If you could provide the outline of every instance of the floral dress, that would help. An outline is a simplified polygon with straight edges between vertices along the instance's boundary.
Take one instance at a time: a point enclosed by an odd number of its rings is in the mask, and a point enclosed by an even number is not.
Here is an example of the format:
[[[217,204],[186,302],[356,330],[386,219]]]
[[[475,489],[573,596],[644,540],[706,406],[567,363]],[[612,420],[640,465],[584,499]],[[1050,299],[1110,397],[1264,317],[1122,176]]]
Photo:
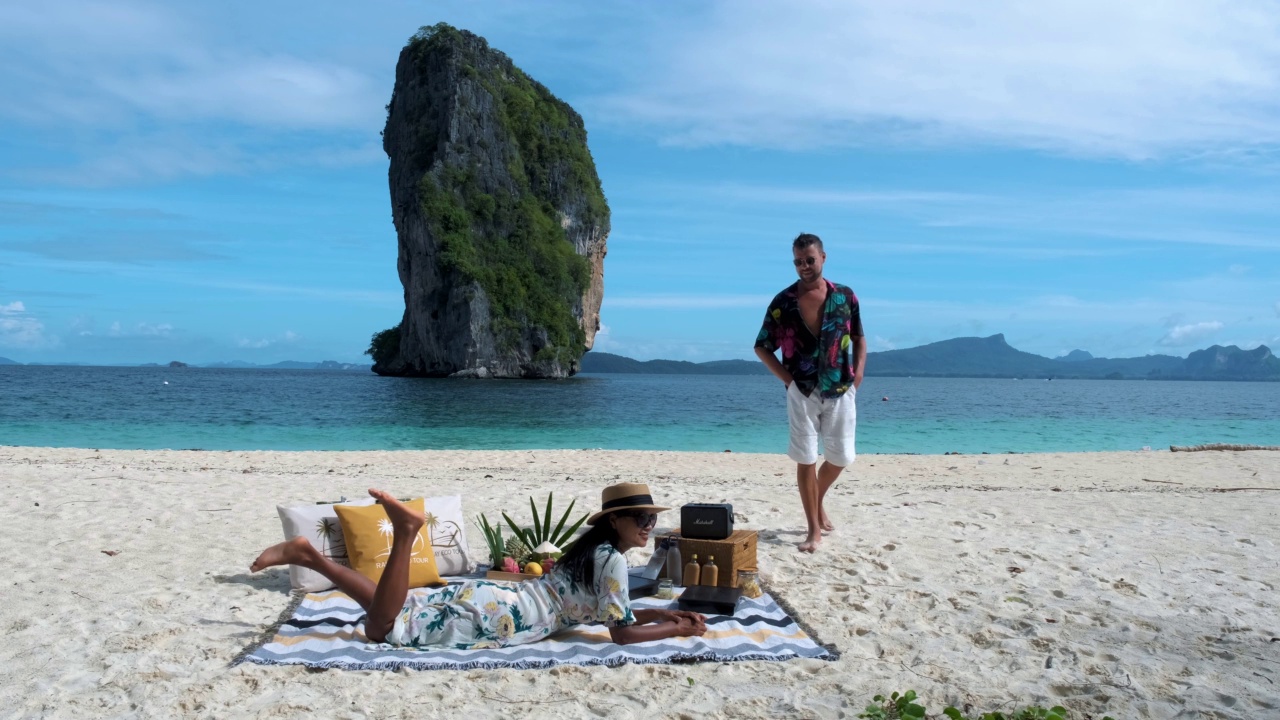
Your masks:
[[[609,627],[632,625],[636,622],[630,607],[627,565],[624,555],[607,543],[598,547],[594,555],[594,587],[588,587],[572,581],[558,566],[543,577],[513,585],[482,580],[411,594],[386,639],[389,644],[422,648],[478,649],[510,646],[534,642],[573,625],[601,623]]]

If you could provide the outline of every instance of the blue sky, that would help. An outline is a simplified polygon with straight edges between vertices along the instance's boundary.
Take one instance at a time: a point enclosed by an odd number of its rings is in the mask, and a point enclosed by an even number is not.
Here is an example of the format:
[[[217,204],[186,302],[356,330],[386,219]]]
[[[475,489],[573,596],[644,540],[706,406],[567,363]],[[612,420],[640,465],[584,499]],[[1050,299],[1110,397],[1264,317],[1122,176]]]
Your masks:
[[[827,276],[855,288],[872,350],[908,347],[949,337],[1001,333],[1017,348],[1055,357],[1077,347],[1110,357],[1190,351],[1213,343],[1280,347],[1280,7],[1273,2],[945,2],[439,3],[380,2],[164,3],[47,1],[0,4],[0,333],[0,355],[24,362],[68,361],[105,363],[318,360],[360,361],[371,333],[398,323],[403,306],[380,134],[399,50],[419,26],[445,21],[480,34],[583,114],[612,215],[599,349],[639,357],[702,360],[751,356],[751,345],[768,298],[793,280],[788,243],[799,231],[815,232],[827,241]]]

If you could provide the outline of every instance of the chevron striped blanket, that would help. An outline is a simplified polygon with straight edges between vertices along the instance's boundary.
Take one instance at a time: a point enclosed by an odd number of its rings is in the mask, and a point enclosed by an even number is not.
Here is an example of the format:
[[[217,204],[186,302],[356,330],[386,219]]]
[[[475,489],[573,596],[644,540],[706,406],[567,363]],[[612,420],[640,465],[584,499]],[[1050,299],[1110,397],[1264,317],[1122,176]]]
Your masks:
[[[334,668],[355,670],[515,668],[541,668],[563,665],[607,665],[756,660],[786,660],[798,658],[837,659],[835,648],[821,645],[768,593],[756,599],[741,599],[734,616],[708,616],[706,635],[696,638],[675,638],[623,646],[611,643],[607,628],[599,625],[580,626],[529,645],[484,650],[410,649],[369,642],[363,634],[364,611],[344,593],[333,591],[296,596],[282,622],[234,661],[270,665],[301,665],[313,668]],[[673,602],[651,598],[633,600],[633,608],[675,607]]]

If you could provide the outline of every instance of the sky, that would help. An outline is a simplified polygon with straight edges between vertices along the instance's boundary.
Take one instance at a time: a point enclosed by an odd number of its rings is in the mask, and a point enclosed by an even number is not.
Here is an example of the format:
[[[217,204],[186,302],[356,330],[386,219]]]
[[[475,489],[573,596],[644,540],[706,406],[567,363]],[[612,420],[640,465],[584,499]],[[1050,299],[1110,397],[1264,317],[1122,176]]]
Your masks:
[[[42,0],[0,4],[0,354],[21,362],[139,363],[297,360],[359,362],[372,334],[398,323],[403,307],[381,132],[399,51],[419,27],[443,21],[476,32],[581,113],[612,214],[598,350],[645,359],[748,359],[768,300],[794,280],[789,243],[800,232],[817,233],[827,245],[827,277],[855,289],[871,351],[1002,332],[1013,347],[1052,357],[1082,348],[1098,356],[1181,355],[1212,344],[1280,347],[1280,4],[1270,0],[1162,0],[951,3],[945,0],[622,2],[161,2]]]

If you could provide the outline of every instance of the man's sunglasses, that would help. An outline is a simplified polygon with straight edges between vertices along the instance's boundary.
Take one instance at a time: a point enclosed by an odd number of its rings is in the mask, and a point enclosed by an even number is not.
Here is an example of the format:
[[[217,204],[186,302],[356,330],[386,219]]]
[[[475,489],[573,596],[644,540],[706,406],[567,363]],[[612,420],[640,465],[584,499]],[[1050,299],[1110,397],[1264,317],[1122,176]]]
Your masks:
[[[806,266],[812,266],[816,264],[818,258],[812,257],[808,257],[804,258],[797,258],[793,260],[793,264],[797,267]]]
[[[639,529],[645,530],[655,528],[658,517],[657,513],[638,511],[627,511],[616,513],[621,517],[627,517],[633,519]]]

